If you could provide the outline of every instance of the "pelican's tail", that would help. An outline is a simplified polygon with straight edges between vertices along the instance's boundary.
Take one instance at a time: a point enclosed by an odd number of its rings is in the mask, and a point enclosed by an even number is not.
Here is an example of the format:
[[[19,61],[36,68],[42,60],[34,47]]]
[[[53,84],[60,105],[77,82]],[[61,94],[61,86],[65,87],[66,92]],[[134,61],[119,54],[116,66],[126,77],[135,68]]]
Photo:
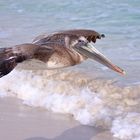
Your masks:
[[[9,73],[14,69],[17,64],[15,58],[8,58],[10,59],[0,60],[0,77],[4,77],[3,76],[8,74]]]
[[[29,44],[22,44],[11,48],[0,48],[0,77],[4,77],[3,76],[8,74],[9,73],[15,68],[17,64],[22,62],[28,59],[31,59],[32,58],[34,53],[38,47],[37,45]]]
[[[4,77],[3,76],[8,74],[9,73],[15,68],[17,64],[24,61],[25,59],[26,61],[26,57],[25,56],[14,53],[13,54],[13,49],[11,48],[0,48],[0,77]]]

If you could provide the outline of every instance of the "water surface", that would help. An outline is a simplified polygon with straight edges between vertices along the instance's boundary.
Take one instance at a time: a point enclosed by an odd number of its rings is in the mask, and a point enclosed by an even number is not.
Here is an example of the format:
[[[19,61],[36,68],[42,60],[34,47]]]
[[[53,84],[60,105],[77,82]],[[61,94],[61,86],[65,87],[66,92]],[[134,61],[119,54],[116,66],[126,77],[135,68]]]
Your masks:
[[[105,1],[101,0],[95,1],[86,0],[88,1],[80,0],[79,1],[71,0],[67,1],[63,0],[58,0],[54,1],[50,0],[43,1],[37,0],[5,0],[0,0],[0,43],[1,47],[8,47],[13,45],[32,41],[36,36],[42,33],[65,29],[86,28],[95,30],[106,35],[106,38],[97,41],[95,46],[115,63],[126,70],[126,76],[121,76],[116,73],[93,61],[89,60],[77,66],[57,71],[29,71],[18,68],[8,75],[0,79],[1,84],[0,85],[1,95],[15,96],[22,99],[25,104],[38,107],[39,106],[55,112],[72,114],[76,120],[80,121],[83,124],[95,126],[101,126],[107,128],[109,128],[113,135],[121,139],[127,139],[140,138],[140,130],[138,129],[140,122],[140,109],[139,111],[140,104],[139,100],[140,98],[139,94],[140,88],[140,42],[139,38],[140,34],[140,4],[139,0],[123,0],[125,1],[117,0],[107,0]],[[138,130],[134,132],[134,128]]]

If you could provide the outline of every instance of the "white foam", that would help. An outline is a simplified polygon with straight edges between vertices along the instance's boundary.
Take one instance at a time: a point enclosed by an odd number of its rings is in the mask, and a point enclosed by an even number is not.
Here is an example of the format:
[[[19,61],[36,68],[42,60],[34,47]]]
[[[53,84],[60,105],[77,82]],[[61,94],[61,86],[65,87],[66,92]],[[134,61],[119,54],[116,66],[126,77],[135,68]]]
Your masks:
[[[124,140],[140,140],[140,126],[139,128],[140,124],[140,113],[130,112],[132,113],[129,113],[125,116],[124,117],[122,116],[117,118],[113,121],[113,125],[111,130],[114,134],[114,136]]]
[[[38,107],[43,107],[54,112],[71,114],[74,118],[82,123],[82,124],[94,126],[99,126],[110,129],[114,136],[119,138],[123,140],[127,139],[138,139],[140,136],[140,131],[139,127],[140,123],[140,115],[137,109],[140,107],[139,94],[138,92],[140,88],[137,90],[132,89],[128,87],[122,89],[118,87],[113,86],[110,81],[95,80],[88,77],[84,74],[77,71],[68,71],[68,70],[52,72],[53,71],[34,71],[18,70],[19,69],[12,71],[9,75],[4,77],[0,79],[0,92],[6,92],[10,96],[15,96],[23,100],[23,103],[31,106]],[[136,113],[133,112],[135,108]],[[132,118],[136,118],[136,121]]]
[[[6,97],[7,95],[7,93],[3,92],[1,93],[0,94],[1,99],[2,97]]]

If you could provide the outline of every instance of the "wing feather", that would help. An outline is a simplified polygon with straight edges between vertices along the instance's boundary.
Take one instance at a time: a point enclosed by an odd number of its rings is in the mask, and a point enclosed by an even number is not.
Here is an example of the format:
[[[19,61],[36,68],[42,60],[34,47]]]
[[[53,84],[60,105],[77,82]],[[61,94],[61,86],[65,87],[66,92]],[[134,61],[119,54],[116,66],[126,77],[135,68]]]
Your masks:
[[[42,35],[39,36],[34,39],[33,43],[39,45],[44,45],[48,42],[57,42],[63,44],[65,43],[65,37],[67,36],[71,38],[83,36],[90,42],[91,41],[95,43],[97,39],[101,39],[101,38],[106,36],[104,34],[100,34],[97,32],[93,30],[81,29],[72,29],[74,30],[69,30],[56,32],[49,35],[46,34]]]
[[[39,46],[32,44],[20,44],[22,45],[17,45],[13,47],[9,48],[0,48],[0,77],[1,77],[8,74],[9,73],[14,69],[17,64],[29,59],[33,58],[33,56],[35,52],[39,47]]]

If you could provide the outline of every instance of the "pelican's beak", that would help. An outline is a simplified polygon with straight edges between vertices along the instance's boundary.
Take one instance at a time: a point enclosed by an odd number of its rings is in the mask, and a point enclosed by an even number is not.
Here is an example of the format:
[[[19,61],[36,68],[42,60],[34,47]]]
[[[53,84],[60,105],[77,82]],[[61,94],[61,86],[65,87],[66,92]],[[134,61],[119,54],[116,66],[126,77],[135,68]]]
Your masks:
[[[76,46],[74,49],[80,53],[86,56],[87,57],[97,61],[102,64],[115,71],[123,75],[125,75],[125,71],[119,67],[115,65],[107,58],[94,47],[92,43],[86,43],[80,46]]]

